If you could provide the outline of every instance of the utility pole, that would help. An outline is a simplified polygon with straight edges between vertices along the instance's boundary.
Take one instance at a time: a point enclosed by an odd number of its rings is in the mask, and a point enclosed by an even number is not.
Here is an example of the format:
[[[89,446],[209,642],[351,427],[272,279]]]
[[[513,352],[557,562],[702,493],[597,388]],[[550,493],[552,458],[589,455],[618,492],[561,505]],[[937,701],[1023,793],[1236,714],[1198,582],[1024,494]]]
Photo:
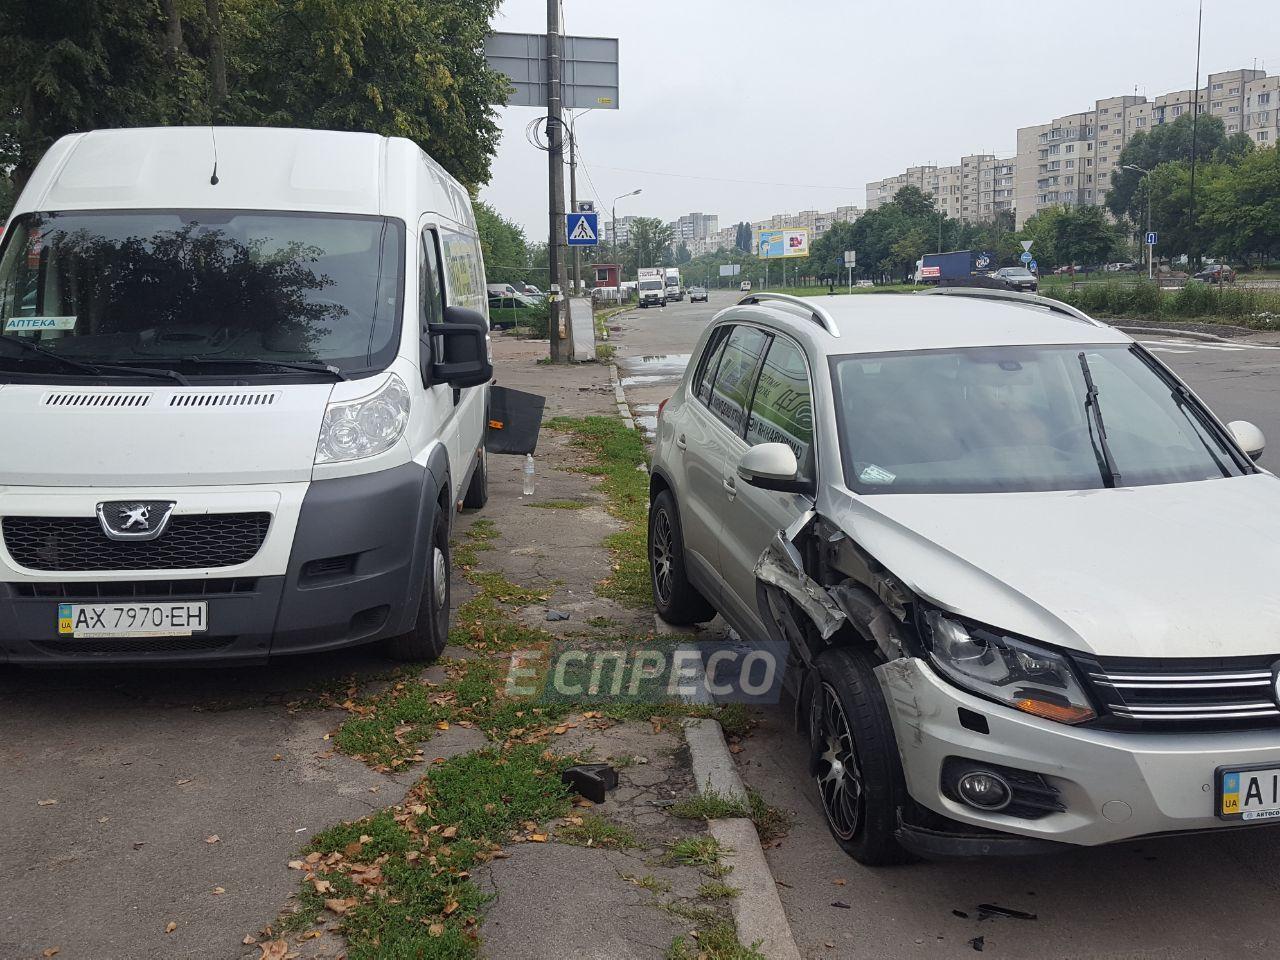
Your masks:
[[[572,212],[578,212],[578,205],[576,185],[576,129],[572,119],[569,126],[570,178],[570,205]],[[574,265],[573,280],[573,295],[578,296],[582,288],[581,275],[581,250],[576,245],[573,250]]]
[[[1193,267],[1198,263],[1198,255],[1196,251],[1195,210],[1195,185],[1197,158],[1197,129],[1199,110],[1199,92],[1201,47],[1203,0],[1200,0],[1198,18],[1195,86],[1193,93],[1193,108],[1191,154],[1189,181],[1188,242],[1189,265]]]
[[[563,271],[564,255],[567,244],[565,235],[564,198],[562,104],[562,33],[560,15],[560,0],[548,0],[547,15],[548,97],[547,123],[550,201],[549,206],[549,281],[552,294],[549,301],[550,358],[554,361],[566,360],[560,334],[561,317],[567,318],[567,280]]]

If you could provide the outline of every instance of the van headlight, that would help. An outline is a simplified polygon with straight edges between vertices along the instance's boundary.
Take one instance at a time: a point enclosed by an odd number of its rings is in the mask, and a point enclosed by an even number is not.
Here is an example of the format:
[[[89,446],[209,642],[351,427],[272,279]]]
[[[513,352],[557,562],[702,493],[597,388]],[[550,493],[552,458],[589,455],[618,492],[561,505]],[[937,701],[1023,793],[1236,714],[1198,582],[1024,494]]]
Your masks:
[[[410,407],[409,394],[402,380],[393,373],[376,393],[354,400],[330,403],[326,408],[320,432],[315,459],[316,464],[355,460],[374,456],[390,449],[402,436],[408,422]]]
[[[963,622],[938,610],[928,609],[923,614],[922,638],[933,664],[943,676],[962,688],[1030,714],[1068,724],[1080,724],[1097,716],[1068,661],[1060,654],[1018,638],[1000,635],[988,629]]]

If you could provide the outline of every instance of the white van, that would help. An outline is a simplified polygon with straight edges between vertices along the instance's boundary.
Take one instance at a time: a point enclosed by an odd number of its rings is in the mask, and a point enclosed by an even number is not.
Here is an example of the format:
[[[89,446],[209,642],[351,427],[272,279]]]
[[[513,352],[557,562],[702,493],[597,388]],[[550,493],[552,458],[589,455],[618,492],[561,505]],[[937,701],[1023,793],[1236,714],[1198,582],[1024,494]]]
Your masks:
[[[450,518],[464,504],[478,508],[488,498],[484,441],[491,365],[483,262],[468,192],[409,140],[365,134],[298,130],[191,127],[100,131],[63,137],[46,153],[17,202],[0,251],[0,659],[28,663],[252,660],[378,641],[395,657],[425,659],[439,655],[449,628]]]

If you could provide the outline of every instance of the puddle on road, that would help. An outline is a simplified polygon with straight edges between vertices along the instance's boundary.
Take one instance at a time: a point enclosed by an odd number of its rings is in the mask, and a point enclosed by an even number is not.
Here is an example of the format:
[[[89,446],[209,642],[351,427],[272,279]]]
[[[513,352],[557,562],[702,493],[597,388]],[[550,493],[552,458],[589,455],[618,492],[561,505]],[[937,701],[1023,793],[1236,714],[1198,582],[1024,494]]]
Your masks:
[[[647,403],[632,405],[633,419],[649,440],[653,440],[656,436],[658,404]]]
[[[668,354],[619,359],[619,366],[626,375],[621,378],[623,387],[679,381],[691,359],[691,354]]]

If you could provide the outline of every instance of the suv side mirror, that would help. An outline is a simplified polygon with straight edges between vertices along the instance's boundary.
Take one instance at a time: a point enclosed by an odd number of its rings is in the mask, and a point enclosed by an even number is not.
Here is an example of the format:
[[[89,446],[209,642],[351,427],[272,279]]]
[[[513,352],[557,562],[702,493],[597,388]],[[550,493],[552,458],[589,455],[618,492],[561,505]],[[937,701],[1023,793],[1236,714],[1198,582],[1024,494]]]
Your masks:
[[[811,493],[814,488],[813,482],[799,477],[799,465],[793,450],[785,443],[763,443],[752,447],[743,454],[738,465],[737,472],[740,479],[758,488],[775,491],[797,493]]]
[[[1265,439],[1261,430],[1251,422],[1239,420],[1230,422],[1227,426],[1233,437],[1240,446],[1253,461],[1258,461],[1263,455],[1265,448]]]
[[[462,388],[480,385],[492,379],[493,369],[488,350],[488,324],[483,314],[473,310],[452,306],[444,308],[444,322],[427,326],[427,334],[433,338],[438,338],[442,346],[431,365],[431,380],[435,383],[446,383],[455,388]]]

